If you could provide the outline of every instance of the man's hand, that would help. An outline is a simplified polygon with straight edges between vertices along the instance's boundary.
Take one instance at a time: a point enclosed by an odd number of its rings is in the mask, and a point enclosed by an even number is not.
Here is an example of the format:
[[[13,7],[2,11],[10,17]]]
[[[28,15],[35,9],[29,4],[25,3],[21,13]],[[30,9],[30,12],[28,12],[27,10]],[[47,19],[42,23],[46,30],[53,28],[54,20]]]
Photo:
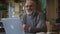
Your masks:
[[[36,27],[37,28],[41,28],[40,25],[41,27],[41,23],[38,23]]]
[[[29,31],[27,30],[29,30],[29,26],[25,24],[23,24],[24,31],[25,30]]]

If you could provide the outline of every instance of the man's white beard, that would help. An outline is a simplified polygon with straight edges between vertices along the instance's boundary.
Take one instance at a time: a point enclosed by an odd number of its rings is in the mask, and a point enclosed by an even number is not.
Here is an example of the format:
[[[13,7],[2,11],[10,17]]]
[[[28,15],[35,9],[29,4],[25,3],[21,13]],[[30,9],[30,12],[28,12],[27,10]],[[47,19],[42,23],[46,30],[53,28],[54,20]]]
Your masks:
[[[28,15],[30,15],[34,12],[32,11],[28,12],[27,10],[26,13]]]

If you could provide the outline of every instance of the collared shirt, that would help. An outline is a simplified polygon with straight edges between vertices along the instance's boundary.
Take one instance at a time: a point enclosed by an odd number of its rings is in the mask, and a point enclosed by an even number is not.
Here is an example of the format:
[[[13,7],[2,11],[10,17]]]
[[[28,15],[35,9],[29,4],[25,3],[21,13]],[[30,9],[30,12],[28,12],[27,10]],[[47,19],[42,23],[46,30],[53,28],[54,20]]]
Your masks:
[[[28,15],[27,14],[23,16],[25,17],[22,18],[22,23],[26,24],[31,27],[36,27],[36,26],[40,21],[40,27],[43,28],[46,24],[45,23],[45,19],[44,21],[43,15],[41,15],[34,13],[36,14]],[[25,30],[25,34],[37,34],[35,33],[30,33],[26,31]]]

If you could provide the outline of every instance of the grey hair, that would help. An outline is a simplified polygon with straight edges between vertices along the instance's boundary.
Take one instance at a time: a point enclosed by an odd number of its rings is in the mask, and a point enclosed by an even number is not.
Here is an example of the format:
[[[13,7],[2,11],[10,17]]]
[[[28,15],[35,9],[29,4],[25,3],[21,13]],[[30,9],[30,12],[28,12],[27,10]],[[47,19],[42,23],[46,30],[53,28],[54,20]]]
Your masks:
[[[40,0],[32,0],[30,1],[34,1],[36,3],[37,11],[40,12],[42,11],[41,2]],[[26,0],[26,2],[29,1],[29,0]]]

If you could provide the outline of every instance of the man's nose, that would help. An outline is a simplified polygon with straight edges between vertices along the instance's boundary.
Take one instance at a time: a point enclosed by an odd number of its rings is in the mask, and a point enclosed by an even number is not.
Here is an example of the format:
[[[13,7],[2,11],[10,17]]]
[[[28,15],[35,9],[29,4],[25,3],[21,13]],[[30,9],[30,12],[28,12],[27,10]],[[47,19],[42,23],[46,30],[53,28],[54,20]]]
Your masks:
[[[28,9],[31,9],[31,7],[28,7]]]

